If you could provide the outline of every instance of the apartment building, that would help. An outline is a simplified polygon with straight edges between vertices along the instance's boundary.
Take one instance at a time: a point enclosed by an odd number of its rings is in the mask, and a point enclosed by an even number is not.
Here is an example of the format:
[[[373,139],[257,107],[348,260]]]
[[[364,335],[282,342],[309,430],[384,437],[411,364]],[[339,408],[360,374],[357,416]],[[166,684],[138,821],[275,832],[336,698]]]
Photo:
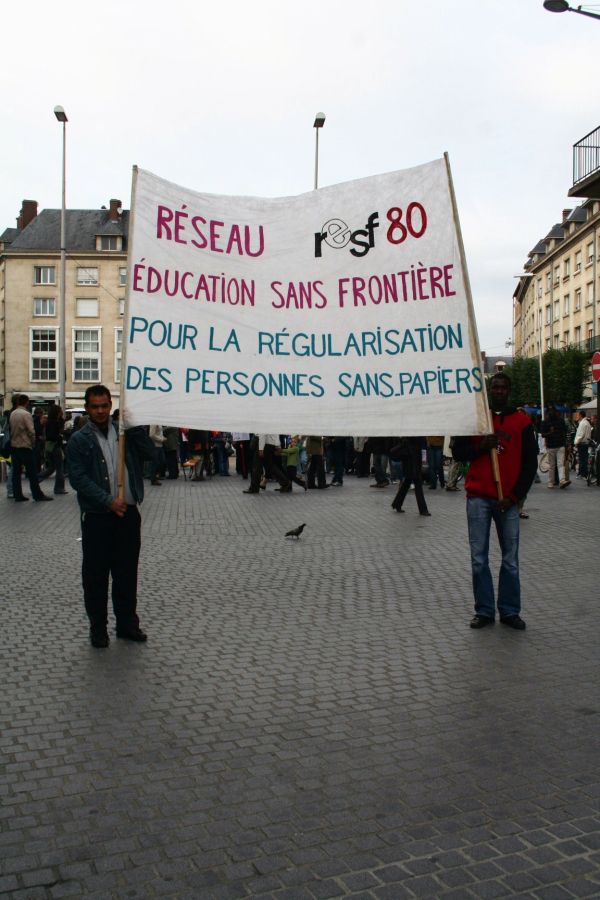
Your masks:
[[[35,401],[59,400],[58,368],[60,283],[60,209],[44,209],[39,214],[37,201],[24,200],[16,228],[7,228],[0,236],[0,390],[6,406],[14,392],[26,392]],[[81,406],[85,391],[90,383],[104,382],[114,394],[117,407],[120,393],[122,328],[125,296],[129,211],[121,209],[120,200],[111,200],[108,208],[66,211],[66,277],[65,281],[66,359],[66,408]]]
[[[575,344],[590,352],[600,347],[600,291],[598,281],[600,274],[597,263],[600,235],[600,127],[575,144],[573,149],[574,179],[568,196],[586,199],[579,206],[563,210],[561,219],[532,249],[524,266],[524,272],[513,295],[513,339],[515,356],[537,356],[551,348],[558,349]]]

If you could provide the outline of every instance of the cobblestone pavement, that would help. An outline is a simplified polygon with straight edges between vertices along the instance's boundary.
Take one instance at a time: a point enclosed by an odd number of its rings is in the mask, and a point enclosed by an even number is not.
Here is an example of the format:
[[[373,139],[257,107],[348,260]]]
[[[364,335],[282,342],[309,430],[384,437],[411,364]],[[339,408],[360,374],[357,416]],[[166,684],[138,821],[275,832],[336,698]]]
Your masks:
[[[529,628],[522,634],[499,624],[479,632],[468,629],[472,606],[463,494],[425,491],[433,517],[420,518],[411,494],[403,517],[391,512],[392,488],[373,490],[350,476],[340,490],[244,495],[239,477],[198,484],[180,481],[147,490],[138,610],[151,639],[144,646],[113,640],[108,651],[89,647],[80,588],[77,504],[73,492],[48,504],[13,504],[0,494],[3,574],[0,753],[2,809],[0,895],[7,900],[174,898],[178,900],[324,900],[328,898],[474,900],[513,897],[552,900],[600,896],[600,715],[598,641],[600,618],[596,569],[600,491],[577,481],[567,492],[534,486],[522,530],[523,615]],[[307,522],[301,541],[284,540],[285,529]]]

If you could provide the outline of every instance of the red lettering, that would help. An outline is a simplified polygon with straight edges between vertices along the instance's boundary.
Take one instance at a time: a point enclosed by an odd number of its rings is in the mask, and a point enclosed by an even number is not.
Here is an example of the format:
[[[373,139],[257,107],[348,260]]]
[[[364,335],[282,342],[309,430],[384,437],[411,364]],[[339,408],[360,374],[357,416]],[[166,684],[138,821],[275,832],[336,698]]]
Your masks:
[[[235,223],[231,229],[230,235],[226,251],[227,254],[231,253],[232,248],[234,243],[237,244],[238,254],[243,256],[243,252],[241,242],[241,238],[239,228]]]
[[[188,241],[180,239],[180,233],[185,230],[185,225],[181,224],[180,220],[183,219],[189,218],[188,214],[179,211],[175,213],[175,241],[186,245]]]
[[[211,220],[210,225],[210,247],[211,251],[219,252],[223,253],[222,249],[216,246],[216,242],[221,236],[216,230],[217,226],[222,226],[225,224],[219,221]]]
[[[450,282],[453,276],[447,271],[453,269],[453,264],[444,266],[444,276],[445,292],[445,296],[452,296],[456,295],[456,292],[450,290]]]
[[[163,229],[166,231],[166,240],[172,240],[172,231],[167,223],[173,220],[173,214],[172,210],[165,206],[158,205],[157,226],[157,238],[160,239],[163,237]]]
[[[275,308],[282,308],[285,304],[285,299],[284,297],[277,288],[276,285],[282,286],[282,282],[275,281],[270,284],[271,288],[277,295],[281,301],[280,303],[272,302],[272,306]]]
[[[260,256],[264,251],[264,237],[263,226],[259,226],[259,249],[257,253],[253,253],[250,248],[250,230],[249,226],[245,226],[245,248],[247,255],[254,257]]]
[[[206,220],[199,216],[195,216],[191,222],[192,226],[202,241],[201,244],[194,240],[190,242],[201,250],[206,247],[208,243],[206,238],[197,226],[197,222],[201,222],[202,224],[206,225]]]
[[[366,299],[362,291],[365,289],[366,283],[364,279],[359,277],[353,277],[352,280],[352,287],[354,302],[354,306],[358,306],[358,299],[362,300],[362,305],[365,306],[366,304]]]
[[[399,244],[405,240],[407,236],[407,228],[401,223],[402,213],[402,209],[395,207],[387,211],[387,217],[391,224],[387,232],[387,238],[390,243]],[[395,238],[394,234],[398,230],[400,235]]]

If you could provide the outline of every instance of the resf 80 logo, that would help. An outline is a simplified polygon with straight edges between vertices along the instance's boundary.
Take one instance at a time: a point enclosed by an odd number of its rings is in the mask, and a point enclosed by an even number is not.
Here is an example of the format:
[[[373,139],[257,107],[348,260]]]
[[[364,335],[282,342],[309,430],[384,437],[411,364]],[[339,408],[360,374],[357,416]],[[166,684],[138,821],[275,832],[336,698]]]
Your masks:
[[[351,244],[350,253],[357,257],[364,257],[375,244],[375,229],[379,227],[379,212],[370,214],[364,227],[353,231],[342,219],[332,218],[323,225],[320,231],[315,233],[315,257],[322,257],[323,243],[333,249],[342,249]],[[422,237],[427,228],[427,216],[424,208],[419,202],[411,202],[406,209],[405,224],[403,220],[403,210],[398,207],[392,207],[387,211],[386,216],[390,224],[387,230],[386,239],[393,244],[402,244],[410,234],[415,239]]]

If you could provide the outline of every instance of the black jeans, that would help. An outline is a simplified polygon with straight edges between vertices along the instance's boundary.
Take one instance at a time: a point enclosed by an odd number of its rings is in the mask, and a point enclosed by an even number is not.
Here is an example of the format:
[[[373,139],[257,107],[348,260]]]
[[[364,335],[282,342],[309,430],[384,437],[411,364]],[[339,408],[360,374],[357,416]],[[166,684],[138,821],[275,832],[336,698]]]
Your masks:
[[[405,477],[391,505],[397,509],[402,508],[405,499],[410,487],[411,482],[414,482],[415,488],[415,495],[420,513],[428,512],[427,507],[423,491],[422,478],[420,474],[416,476],[409,476]]]
[[[323,455],[317,454],[312,454],[310,460],[307,472],[307,483],[309,488],[315,488],[315,474],[317,478],[317,485],[319,489],[325,488],[326,479]]]
[[[92,630],[100,633],[106,630],[108,618],[108,595],[109,575],[112,575],[112,604],[118,628],[139,628],[139,620],[136,613],[137,601],[137,577],[141,538],[141,516],[136,506],[128,505],[126,514],[122,518],[113,513],[86,513],[82,515],[82,548],[83,552],[82,573],[85,606]]]
[[[63,452],[59,444],[55,444],[53,451],[49,455],[49,464],[38,476],[38,480],[41,481],[49,477],[56,472],[54,491],[55,494],[64,491],[65,487],[65,480],[63,468],[63,463],[64,457]]]
[[[177,457],[177,450],[169,450],[165,452],[169,479],[177,479],[179,474],[178,462]]]
[[[155,446],[155,459],[151,464],[150,481],[154,482],[158,480],[160,473],[164,471],[166,464],[165,452],[162,446],[161,447]]]
[[[19,448],[11,447],[12,470],[13,484],[13,493],[15,499],[24,497],[22,486],[22,467],[25,467],[25,471],[30,484],[30,488],[33,498],[37,500],[41,499],[44,495],[39,485],[37,473],[35,467],[33,450],[28,448]]]

